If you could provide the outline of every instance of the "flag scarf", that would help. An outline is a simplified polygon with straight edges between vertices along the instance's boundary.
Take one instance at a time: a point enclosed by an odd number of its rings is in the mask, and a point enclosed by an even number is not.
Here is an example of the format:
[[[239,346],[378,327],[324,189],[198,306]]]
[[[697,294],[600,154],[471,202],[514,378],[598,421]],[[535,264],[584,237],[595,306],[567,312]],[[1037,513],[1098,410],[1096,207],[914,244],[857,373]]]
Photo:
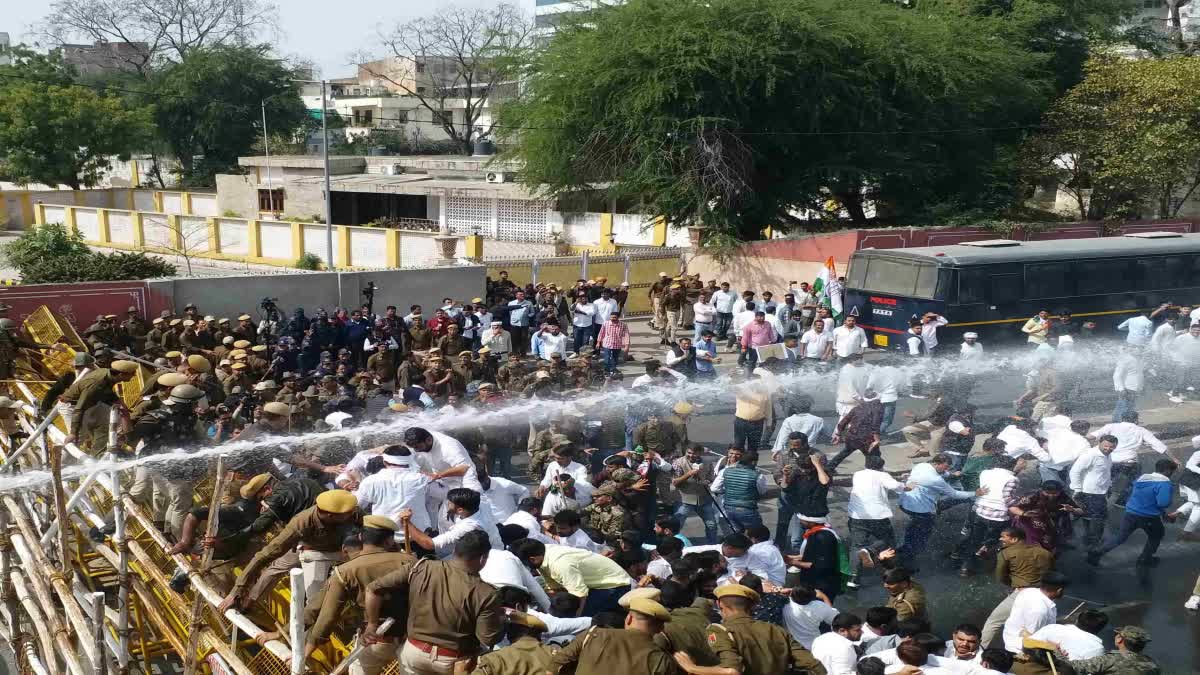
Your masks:
[[[817,296],[819,304],[829,307],[833,318],[837,322],[841,321],[843,312],[842,295],[842,284],[838,283],[834,259],[831,255],[826,261],[813,284],[813,293]]]

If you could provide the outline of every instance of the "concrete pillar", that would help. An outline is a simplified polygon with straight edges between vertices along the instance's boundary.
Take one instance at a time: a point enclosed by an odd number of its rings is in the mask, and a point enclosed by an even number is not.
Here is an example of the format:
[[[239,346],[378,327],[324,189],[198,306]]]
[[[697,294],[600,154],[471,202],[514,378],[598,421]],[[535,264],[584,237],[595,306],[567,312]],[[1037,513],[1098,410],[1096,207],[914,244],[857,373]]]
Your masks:
[[[21,212],[21,217],[25,228],[28,229],[37,223],[37,215],[34,207],[32,196],[27,191],[19,197]]]
[[[98,233],[100,243],[111,243],[111,238],[109,216],[109,209],[97,209]]]
[[[182,230],[182,226],[179,215],[174,214],[170,214],[166,217],[169,234],[169,238],[170,246],[178,251],[185,249],[185,244]]]
[[[449,191],[446,191],[440,198],[438,201],[438,216],[439,232],[444,234],[449,232],[449,226],[447,216],[447,204],[449,197]]]
[[[654,219],[653,228],[653,238],[651,244],[654,246],[666,246],[667,238],[667,224],[664,216],[659,216]]]
[[[8,213],[7,204],[7,198],[4,192],[0,192],[0,227],[6,228],[11,214]]]
[[[397,268],[401,266],[401,232],[395,229],[385,229],[386,262],[387,266],[393,268]]]
[[[130,159],[130,185],[135,188],[140,186],[140,175],[138,161],[135,159]]]
[[[490,236],[497,239],[499,238],[498,198],[493,197],[490,201],[491,203],[491,209]]]
[[[131,211],[132,223],[132,230],[134,246],[138,249],[143,249],[145,245],[144,217],[142,212],[138,211]]]
[[[192,194],[186,191],[181,193],[181,209],[184,215],[192,215]]]
[[[340,225],[336,227],[335,235],[338,246],[335,249],[335,254],[336,260],[334,265],[338,268],[346,268],[352,266],[350,240],[351,232],[349,227]]]
[[[135,190],[131,188],[131,189],[126,190],[126,204],[125,208],[130,211],[136,210],[136,201]]]
[[[33,222],[34,226],[46,224],[45,205],[40,202],[35,205],[34,212]]]
[[[74,206],[64,206],[64,224],[70,232],[74,233],[78,231],[77,226],[75,208]]]
[[[600,219],[599,246],[602,251],[615,253],[616,249],[613,228],[613,213],[600,213]]]
[[[256,219],[247,221],[247,256],[253,259],[262,258],[262,253],[261,238],[260,221]]]
[[[164,208],[163,203],[164,203],[162,191],[155,191],[153,199],[154,209],[157,212],[162,213]]]
[[[484,240],[482,236],[478,235],[469,235],[465,237],[464,249],[465,247],[465,257],[472,260],[478,261],[482,260],[484,252]]]
[[[304,235],[303,224],[296,222],[291,222],[292,246],[292,251],[291,260],[295,261],[304,254]]]
[[[85,194],[82,190],[73,190],[72,193],[73,204],[77,206],[81,206],[86,205]]]
[[[208,244],[208,251],[212,254],[218,254],[221,252],[220,231],[217,218],[211,217],[206,219],[207,224]]]

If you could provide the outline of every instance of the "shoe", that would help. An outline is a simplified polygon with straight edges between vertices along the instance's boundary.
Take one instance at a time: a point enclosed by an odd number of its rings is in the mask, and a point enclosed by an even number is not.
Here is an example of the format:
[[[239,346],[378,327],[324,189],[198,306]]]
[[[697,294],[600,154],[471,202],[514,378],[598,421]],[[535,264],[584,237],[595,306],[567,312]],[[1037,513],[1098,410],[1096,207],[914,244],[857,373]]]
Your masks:
[[[1184,402],[1184,398],[1182,396],[1172,395],[1168,395],[1168,400],[1173,403],[1180,404]]]
[[[847,588],[856,589],[860,587],[858,576],[851,574],[847,579],[846,584]]]
[[[1096,567],[1100,567],[1100,555],[1096,553],[1088,553],[1086,557],[1086,561],[1089,566]]]
[[[870,569],[874,567],[875,563],[870,552],[866,549],[860,549],[858,553],[858,558],[863,567]]]
[[[907,455],[908,458],[913,459],[930,456],[930,453],[926,450],[921,449]]]
[[[786,571],[790,574],[798,574],[803,571],[801,568],[793,566],[788,566]]]
[[[963,578],[967,578],[971,576],[972,572],[970,568],[966,567],[961,567],[959,571],[959,576]]]
[[[1185,603],[1184,607],[1188,610],[1195,611],[1200,610],[1200,595],[1192,595]]]

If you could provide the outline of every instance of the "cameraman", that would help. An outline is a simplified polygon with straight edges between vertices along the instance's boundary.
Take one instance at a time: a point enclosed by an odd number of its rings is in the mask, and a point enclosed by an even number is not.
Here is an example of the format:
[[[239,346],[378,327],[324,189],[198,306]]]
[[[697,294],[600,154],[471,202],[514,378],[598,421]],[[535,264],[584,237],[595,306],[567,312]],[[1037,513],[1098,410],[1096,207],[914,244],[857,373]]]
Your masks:
[[[824,466],[824,456],[810,447],[806,433],[792,431],[787,437],[783,455],[776,464],[779,468],[774,477],[780,488],[778,518],[775,539],[776,546],[781,550],[798,549],[801,542],[798,531],[796,536],[790,536],[795,514],[801,513],[815,517],[828,515],[827,496],[831,480]]]

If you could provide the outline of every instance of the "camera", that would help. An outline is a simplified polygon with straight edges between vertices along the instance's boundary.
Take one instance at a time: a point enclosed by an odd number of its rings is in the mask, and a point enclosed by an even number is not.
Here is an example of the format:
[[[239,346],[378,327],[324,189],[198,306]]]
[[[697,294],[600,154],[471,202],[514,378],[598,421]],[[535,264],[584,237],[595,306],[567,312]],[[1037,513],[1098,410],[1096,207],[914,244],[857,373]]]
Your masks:
[[[260,307],[264,310],[269,310],[275,307],[277,302],[278,302],[278,298],[264,297],[260,302]]]

